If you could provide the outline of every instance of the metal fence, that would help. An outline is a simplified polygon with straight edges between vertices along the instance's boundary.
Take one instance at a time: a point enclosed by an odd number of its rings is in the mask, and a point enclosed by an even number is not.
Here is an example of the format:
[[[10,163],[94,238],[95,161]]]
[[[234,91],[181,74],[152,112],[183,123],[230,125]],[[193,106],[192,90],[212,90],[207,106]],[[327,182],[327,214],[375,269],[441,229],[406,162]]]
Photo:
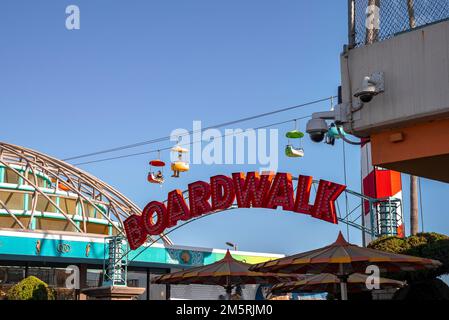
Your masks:
[[[449,0],[349,0],[349,45],[352,47],[359,47],[371,42],[380,41],[393,37],[397,34],[408,30],[444,20],[449,18]]]

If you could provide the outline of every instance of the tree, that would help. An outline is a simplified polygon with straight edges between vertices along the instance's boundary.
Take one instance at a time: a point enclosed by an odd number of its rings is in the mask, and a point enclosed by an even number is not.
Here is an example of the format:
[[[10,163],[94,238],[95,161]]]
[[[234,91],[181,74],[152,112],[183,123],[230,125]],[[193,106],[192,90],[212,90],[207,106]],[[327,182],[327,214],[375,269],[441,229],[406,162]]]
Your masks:
[[[383,251],[439,260],[443,265],[437,269],[386,274],[385,277],[408,281],[408,285],[397,292],[394,299],[429,300],[442,299],[449,300],[449,287],[437,277],[449,273],[449,237],[438,233],[420,233],[406,238],[392,237],[385,237],[375,240],[367,247]]]
[[[368,247],[379,250],[384,251],[438,260],[442,263],[442,266],[436,269],[410,272],[405,272],[398,274],[388,275],[390,276],[403,279],[410,281],[416,281],[426,279],[431,279],[449,273],[449,236],[436,233],[418,233],[418,234],[404,238],[395,237],[393,236],[380,238],[370,243]]]

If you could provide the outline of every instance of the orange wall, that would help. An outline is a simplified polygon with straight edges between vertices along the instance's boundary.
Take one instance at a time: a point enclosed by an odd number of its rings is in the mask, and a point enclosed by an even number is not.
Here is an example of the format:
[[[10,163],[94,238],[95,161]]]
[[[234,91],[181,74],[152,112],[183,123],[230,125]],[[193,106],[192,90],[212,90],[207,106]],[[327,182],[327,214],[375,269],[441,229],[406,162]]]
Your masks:
[[[372,161],[374,165],[382,166],[382,164],[403,161],[449,154],[449,119],[431,121],[404,127],[371,135]]]

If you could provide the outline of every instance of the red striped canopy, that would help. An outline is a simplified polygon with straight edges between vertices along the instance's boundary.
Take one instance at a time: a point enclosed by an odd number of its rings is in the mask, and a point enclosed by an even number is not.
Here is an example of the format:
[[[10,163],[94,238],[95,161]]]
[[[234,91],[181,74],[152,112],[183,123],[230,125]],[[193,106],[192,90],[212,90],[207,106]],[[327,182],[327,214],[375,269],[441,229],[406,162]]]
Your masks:
[[[292,292],[326,292],[335,294],[339,293],[341,280],[333,274],[324,273],[317,275],[306,275],[301,280],[277,284],[271,288],[271,292],[277,294]],[[358,292],[367,290],[366,282],[368,275],[358,273],[354,273],[348,277],[347,284],[350,292]],[[381,289],[390,288],[398,288],[404,286],[405,282],[395,280],[386,278],[379,278],[379,284]]]
[[[234,259],[228,250],[224,258],[214,263],[208,265],[197,267],[182,271],[163,275],[154,278],[152,282],[159,284],[193,284],[218,285],[226,287],[238,285],[251,284],[271,284],[296,280],[299,278],[293,275],[287,275],[249,271],[251,265]]]
[[[330,245],[314,250],[263,263],[253,265],[249,270],[263,272],[275,272],[305,274],[310,274],[329,273],[339,275],[349,275],[353,273],[365,273],[368,265],[376,265],[381,271],[386,272],[412,271],[431,268],[436,268],[442,265],[440,262],[435,260],[405,255],[391,253],[363,247],[348,243],[340,232],[336,241]]]

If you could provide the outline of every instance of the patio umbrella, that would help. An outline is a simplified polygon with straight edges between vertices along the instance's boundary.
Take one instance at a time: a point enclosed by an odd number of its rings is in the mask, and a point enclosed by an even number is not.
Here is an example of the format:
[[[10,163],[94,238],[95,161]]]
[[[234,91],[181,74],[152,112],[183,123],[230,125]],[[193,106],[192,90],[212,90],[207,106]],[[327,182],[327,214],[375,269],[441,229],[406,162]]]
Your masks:
[[[270,291],[273,293],[300,292],[327,292],[335,295],[340,291],[339,289],[341,280],[335,275],[327,273],[315,275],[307,275],[296,281],[280,283],[273,286]],[[355,273],[348,276],[347,285],[349,292],[359,292],[367,290],[366,283],[368,275],[357,273]],[[404,286],[405,282],[395,280],[386,278],[379,278],[379,284],[381,288],[398,288]]]
[[[234,259],[228,250],[224,258],[216,262],[211,264],[173,273],[165,274],[154,278],[152,282],[158,284],[192,284],[215,285],[219,285],[225,288],[229,300],[233,286],[248,284],[273,284],[288,281],[298,280],[298,276],[294,275],[286,275],[275,273],[267,273],[248,271],[251,265]]]
[[[330,273],[338,276],[340,279],[341,292],[342,300],[347,300],[347,281],[348,276],[354,273],[365,273],[368,266],[373,265],[377,266],[382,271],[394,272],[405,271],[413,271],[422,269],[439,267],[441,263],[435,260],[392,253],[361,247],[348,243],[340,232],[336,241],[330,245],[314,250],[259,264],[253,265],[249,270],[263,272],[276,272],[302,274],[311,274]]]

